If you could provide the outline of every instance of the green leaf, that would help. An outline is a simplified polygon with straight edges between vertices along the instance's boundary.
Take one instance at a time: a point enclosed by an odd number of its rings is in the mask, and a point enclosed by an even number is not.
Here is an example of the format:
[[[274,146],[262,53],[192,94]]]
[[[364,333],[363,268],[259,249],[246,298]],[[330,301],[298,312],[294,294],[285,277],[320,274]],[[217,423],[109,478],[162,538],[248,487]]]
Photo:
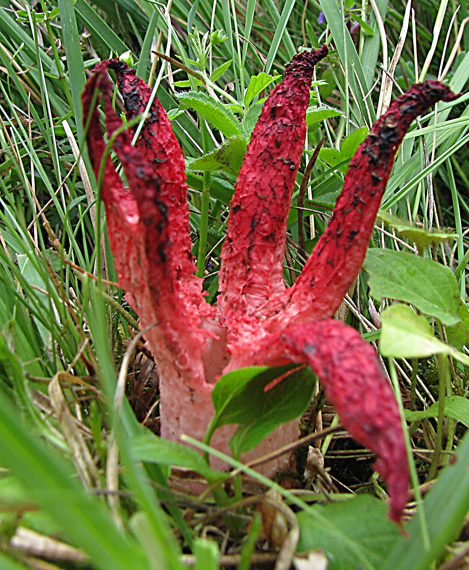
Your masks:
[[[367,127],[360,127],[354,131],[349,135],[345,138],[341,144],[341,152],[348,156],[353,157],[359,146],[365,139],[369,131]]]
[[[237,118],[226,106],[203,93],[189,92],[188,93],[178,94],[181,109],[193,108],[201,116],[208,120],[214,126],[227,137],[235,135],[242,135],[241,126]]]
[[[307,366],[292,373],[279,384],[267,392],[263,391],[257,395],[262,406],[258,414],[247,423],[243,423],[239,426],[229,443],[235,458],[255,447],[279,426],[302,415],[311,401],[316,381],[314,375]]]
[[[207,171],[226,170],[235,174],[239,172],[247,147],[247,142],[244,136],[232,136],[225,141],[219,148],[191,162],[189,166],[189,170],[202,171]]]
[[[173,85],[180,88],[191,88],[193,84],[192,85],[192,80],[183,80],[179,81],[174,81]],[[203,82],[197,78],[193,78],[194,83],[198,86],[202,86]]]
[[[213,82],[217,81],[228,69],[230,67],[233,60],[231,59],[223,64],[213,71],[213,72],[210,76],[210,80]]]
[[[341,145],[341,150],[333,149],[321,149],[319,153],[319,157],[332,167],[339,170],[345,174],[347,172],[350,161],[361,143],[362,143],[368,133],[368,129],[366,127],[362,127],[357,129],[344,139]]]
[[[269,379],[266,383],[271,379],[268,375],[270,367],[253,366],[240,369],[230,372],[219,379],[212,392],[212,400],[216,412],[214,420],[221,426],[227,424],[241,423],[244,419],[246,412],[241,408],[237,404],[242,402],[248,383],[257,378],[259,379],[264,373]],[[220,419],[223,414],[223,421]]]
[[[215,415],[207,431],[206,443],[218,427],[228,424],[241,424],[230,442],[235,456],[254,448],[259,442],[281,424],[294,419],[302,414],[310,401],[315,384],[315,379],[309,368],[295,365],[288,365],[274,368],[256,367],[245,368],[228,373],[219,380],[212,392],[212,399],[215,409]],[[281,382],[269,389],[269,384],[282,378]]]
[[[458,314],[460,320],[457,324],[446,328],[448,343],[457,348],[461,348],[468,343],[469,337],[469,310],[461,298],[459,301]]]
[[[402,220],[394,215],[382,210],[379,210],[378,217],[394,228],[399,234],[415,243],[420,251],[421,251],[427,246],[433,243],[438,244],[452,239],[456,239],[459,237],[457,234],[423,229],[415,226],[408,221]]]
[[[307,126],[321,121],[325,119],[334,117],[339,116],[342,114],[341,112],[336,110],[324,107],[325,108],[309,107],[306,113],[306,120]]]
[[[445,398],[445,416],[455,419],[467,427],[469,427],[469,399],[459,396],[452,396]],[[440,403],[436,402],[424,411],[417,411],[405,410],[405,416],[406,420],[412,422],[433,417],[438,417],[439,413],[438,408]]]
[[[220,568],[219,563],[220,552],[217,543],[212,540],[201,538],[197,538],[194,542],[195,566],[194,570],[217,570]]]
[[[368,568],[381,569],[386,560],[389,549],[395,542],[399,535],[398,527],[387,518],[387,507],[385,503],[367,495],[362,495],[345,502],[340,502],[323,505],[318,505],[313,508],[335,526],[333,533],[307,512],[300,512],[297,516],[300,527],[300,538],[296,551],[301,552],[320,549],[324,551],[329,561],[328,570],[344,570]],[[338,540],[337,529],[339,529],[348,540]],[[365,567],[364,560],[368,562]],[[351,548],[352,543],[356,548]]]
[[[367,253],[363,268],[371,275],[369,282],[371,295],[377,300],[384,298],[396,299],[413,305],[424,313],[435,317],[448,325],[455,325],[459,320],[458,314],[459,296],[458,284],[450,269],[432,260],[401,251],[397,252],[392,250],[370,249]]]
[[[190,469],[202,475],[209,481],[216,481],[225,479],[226,475],[212,470],[200,454],[193,449],[180,443],[163,439],[149,432],[132,438],[132,450],[138,460],[149,463],[153,463],[170,467],[175,466]]]
[[[263,106],[263,102],[258,102],[258,103],[251,105],[248,109],[245,114],[242,122],[244,131],[247,136],[250,137],[253,130],[255,126],[262,111]]]
[[[419,517],[414,516],[410,522],[404,527],[409,536],[399,536],[395,542],[394,546],[388,553],[385,563],[381,566],[380,570],[426,570],[432,567],[432,562],[438,559],[445,551],[445,546],[452,543],[459,532],[469,508],[469,432],[467,432],[457,450],[457,460],[451,465],[446,466],[440,473],[434,485],[423,501],[423,510],[425,514],[430,538],[430,547],[425,549]]]
[[[248,87],[245,94],[244,100],[244,104],[246,109],[248,108],[255,97],[259,95],[262,91],[274,81],[278,80],[280,77],[279,75],[273,76],[266,73],[262,72],[254,76],[252,76]]]
[[[469,358],[452,347],[445,344],[434,336],[431,326],[423,316],[417,315],[411,307],[399,304],[388,307],[381,315],[382,327],[380,342],[380,351],[383,356],[398,358],[415,358],[426,357],[436,354],[447,354],[469,366]]]
[[[353,18],[353,20],[358,23],[364,32],[371,36],[373,36],[375,33],[372,27],[365,21],[356,15],[354,13]]]

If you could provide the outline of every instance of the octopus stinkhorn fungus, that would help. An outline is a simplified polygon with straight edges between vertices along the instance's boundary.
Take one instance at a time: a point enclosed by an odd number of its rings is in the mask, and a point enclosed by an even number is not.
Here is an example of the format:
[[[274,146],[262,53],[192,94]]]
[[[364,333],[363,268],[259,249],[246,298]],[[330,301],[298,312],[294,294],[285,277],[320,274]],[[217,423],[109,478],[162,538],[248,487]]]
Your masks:
[[[103,101],[107,136],[113,135],[113,148],[122,165],[129,187],[125,186],[110,157],[105,159],[102,196],[106,209],[109,239],[120,283],[140,319],[141,328],[155,324],[145,335],[160,371],[161,437],[177,440],[183,432],[202,440],[213,413],[211,390],[221,374],[251,365],[307,364],[316,373],[345,427],[356,440],[368,447],[378,456],[375,466],[387,484],[390,497],[390,517],[399,522],[406,502],[409,470],[397,402],[373,349],[353,328],[331,319],[361,268],[379,205],[399,146],[413,119],[439,100],[449,101],[457,97],[446,86],[432,80],[416,85],[393,102],[386,113],[375,124],[353,158],[331,219],[295,284],[287,289],[282,276],[288,213],[306,135],[305,113],[308,106],[313,68],[328,52],[326,45],[317,51],[299,53],[286,68],[285,77],[267,99],[250,141],[230,207],[227,237],[223,247],[220,274],[220,292],[215,306],[206,303],[191,253],[184,158],[164,109],[156,98],[135,146],[132,146],[132,133],[124,129],[112,105],[112,85],[105,70],[114,69],[129,120],[144,112],[152,90],[124,63],[117,59],[98,63],[83,93],[88,146],[95,173],[99,172],[106,150],[96,102]],[[298,435],[297,422],[289,422],[268,437],[246,457],[259,456],[294,440]],[[210,444],[226,452],[232,426],[225,426],[215,432]],[[268,464],[267,473],[271,474],[282,465],[278,461]]]

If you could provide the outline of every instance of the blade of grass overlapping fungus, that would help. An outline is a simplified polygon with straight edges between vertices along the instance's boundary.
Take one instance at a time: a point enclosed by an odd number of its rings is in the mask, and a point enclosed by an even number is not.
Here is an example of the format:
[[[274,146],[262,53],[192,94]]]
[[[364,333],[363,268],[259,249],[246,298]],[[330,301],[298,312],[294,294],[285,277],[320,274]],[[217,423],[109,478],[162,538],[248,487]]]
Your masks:
[[[391,500],[390,518],[399,523],[406,502],[409,476],[406,450],[399,411],[391,386],[384,376],[381,366],[373,349],[353,328],[333,319],[324,319],[311,323],[296,324],[276,333],[269,335],[243,356],[236,364],[240,366],[266,365],[277,366],[290,362],[308,364],[317,375],[323,386],[327,397],[337,412],[342,423],[352,437],[370,449],[377,455],[376,468],[386,482]]]
[[[306,131],[305,113],[309,103],[309,95],[313,70],[316,63],[327,55],[328,50],[326,46],[319,50],[298,54],[287,67],[284,79],[274,90],[266,102],[252,135],[237,181],[235,194],[231,202],[227,237],[222,252],[222,264],[220,272],[220,297],[218,303],[222,313],[229,315],[238,312],[248,313],[263,305],[273,295],[280,293],[284,290],[283,267],[286,227],[293,189],[304,146]]]
[[[131,135],[127,130],[115,135],[113,147],[121,161],[130,189],[126,189],[116,171],[111,159],[107,157],[104,174],[102,196],[106,206],[109,239],[116,261],[116,266],[121,286],[129,293],[129,300],[141,318],[140,324],[142,328],[154,324],[158,325],[146,333],[155,357],[162,363],[162,368],[176,369],[192,384],[203,383],[203,367],[200,357],[207,334],[199,328],[200,319],[193,302],[194,295],[189,295],[179,280],[180,268],[185,262],[180,260],[188,255],[187,251],[175,250],[169,231],[168,218],[171,197],[160,193],[162,185],[160,177],[153,170],[153,164],[143,156],[141,150],[131,145]],[[113,109],[111,103],[112,87],[105,73],[106,63],[98,65],[94,76],[88,83],[83,97],[85,110],[89,110],[95,90],[102,91],[105,107],[106,127],[110,138],[123,124]],[[98,176],[105,148],[97,110],[93,109],[87,139],[94,170]]]
[[[340,305],[345,294],[355,279],[362,265],[373,229],[376,216],[393,165],[395,154],[412,121],[439,100],[450,101],[458,97],[446,86],[433,80],[416,85],[395,100],[384,115],[374,124],[369,134],[357,151],[350,164],[341,193],[327,228],[314,249],[299,278],[285,296],[289,307],[279,318],[289,320],[297,314],[299,319],[308,318],[318,319],[332,316]]]

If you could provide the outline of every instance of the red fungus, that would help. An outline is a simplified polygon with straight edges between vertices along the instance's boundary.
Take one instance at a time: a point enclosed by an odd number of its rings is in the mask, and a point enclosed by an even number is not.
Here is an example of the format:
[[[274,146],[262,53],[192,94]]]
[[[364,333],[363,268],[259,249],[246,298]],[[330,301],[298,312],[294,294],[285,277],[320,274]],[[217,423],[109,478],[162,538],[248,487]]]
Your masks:
[[[151,90],[119,59],[99,63],[82,96],[86,115],[91,113],[87,140],[94,169],[98,174],[105,147],[96,106],[91,110],[94,94],[103,99],[108,136],[115,134],[114,149],[123,166],[129,186],[127,191],[109,156],[106,162],[102,193],[106,208],[109,238],[121,286],[127,291],[127,298],[140,316],[141,326],[156,325],[145,334],[158,365],[160,379],[162,436],[176,441],[183,432],[202,440],[213,411],[210,393],[219,375],[248,365],[308,364],[315,371],[344,425],[355,439],[373,450],[377,457],[376,467],[388,485],[391,502],[390,516],[399,523],[407,497],[408,471],[404,439],[397,404],[374,351],[355,330],[331,318],[360,269],[398,146],[413,119],[438,100],[448,101],[456,97],[448,88],[432,80],[416,86],[395,100],[385,115],[379,119],[353,158],[332,218],[295,285],[286,290],[282,277],[287,218],[306,133],[305,115],[314,65],[327,54],[327,47],[297,55],[287,67],[284,80],[271,93],[252,135],[230,207],[228,235],[222,251],[220,290],[216,308],[205,302],[192,258],[183,156],[161,104],[155,100],[136,147],[132,147],[130,132],[114,133],[122,124],[111,105],[112,86],[104,70],[114,68],[129,119],[144,111]],[[243,459],[259,456],[294,440],[299,431],[295,421],[277,430]],[[215,432],[211,444],[225,452],[233,426],[225,426]],[[270,475],[283,464],[283,460],[270,462],[263,470]]]

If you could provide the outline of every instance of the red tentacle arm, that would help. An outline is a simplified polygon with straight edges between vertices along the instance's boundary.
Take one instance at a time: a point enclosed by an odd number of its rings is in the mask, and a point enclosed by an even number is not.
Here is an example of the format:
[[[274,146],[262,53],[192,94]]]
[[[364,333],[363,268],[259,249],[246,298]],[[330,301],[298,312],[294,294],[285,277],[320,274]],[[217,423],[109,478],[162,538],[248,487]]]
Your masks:
[[[208,333],[200,327],[201,321],[196,305],[179,280],[178,265],[174,261],[181,253],[175,249],[170,233],[168,221],[168,197],[161,195],[162,180],[139,149],[131,145],[131,133],[125,130],[115,137],[113,147],[123,166],[130,190],[125,189],[111,159],[107,158],[103,183],[102,195],[106,208],[110,244],[114,255],[120,284],[127,292],[129,301],[140,316],[140,327],[155,326],[145,335],[160,366],[170,376],[179,375],[189,386],[200,386],[204,384],[204,369],[201,357]],[[83,98],[86,117],[96,89],[99,101],[101,94],[104,100],[107,131],[111,137],[122,124],[111,105],[112,87],[105,73],[105,65],[101,65],[85,90]],[[97,112],[95,108],[91,117],[87,140],[94,172],[98,176],[105,146]]]
[[[194,303],[210,312],[201,294],[200,280],[195,275],[195,266],[192,255],[189,225],[189,212],[187,200],[188,187],[186,183],[185,162],[180,146],[175,136],[169,119],[159,100],[155,97],[136,143],[142,155],[159,179],[159,196],[166,206],[165,220],[168,238],[172,245],[171,259],[166,262],[173,266],[173,271],[181,287],[191,296]],[[136,74],[135,69],[129,69],[127,64],[118,59],[108,61],[107,66],[115,71],[120,93],[122,95],[128,120],[136,117],[144,112],[150,98],[152,90]]]
[[[293,316],[298,320],[331,317],[340,305],[345,294],[360,271],[373,229],[376,216],[390,175],[397,150],[413,120],[438,101],[450,101],[458,97],[446,86],[434,80],[415,85],[407,92],[398,97],[391,105],[388,110],[373,126],[369,134],[357,151],[350,164],[343,187],[326,230],[316,245],[299,278],[284,297],[275,301],[278,305],[289,306],[277,319],[288,323]]]
[[[284,291],[283,265],[287,218],[291,203],[291,197],[304,146],[306,130],[305,114],[308,106],[313,67],[327,55],[328,50],[325,46],[319,50],[298,54],[287,67],[283,81],[274,89],[266,102],[252,135],[237,181],[235,193],[231,202],[227,237],[222,250],[222,263],[220,271],[220,295],[218,305],[223,315],[234,315],[232,319],[235,324],[241,313],[250,314],[272,296]]]
[[[248,365],[282,365],[290,362],[308,364],[317,375],[324,388],[327,397],[337,412],[342,423],[352,437],[373,451],[377,457],[375,467],[386,482],[390,498],[390,517],[399,523],[407,498],[409,473],[405,443],[399,410],[392,388],[386,379],[374,350],[353,328],[332,319],[325,319],[312,323],[304,323],[291,326],[280,332],[271,335],[255,345],[247,344],[237,360],[229,365],[234,369]]]

